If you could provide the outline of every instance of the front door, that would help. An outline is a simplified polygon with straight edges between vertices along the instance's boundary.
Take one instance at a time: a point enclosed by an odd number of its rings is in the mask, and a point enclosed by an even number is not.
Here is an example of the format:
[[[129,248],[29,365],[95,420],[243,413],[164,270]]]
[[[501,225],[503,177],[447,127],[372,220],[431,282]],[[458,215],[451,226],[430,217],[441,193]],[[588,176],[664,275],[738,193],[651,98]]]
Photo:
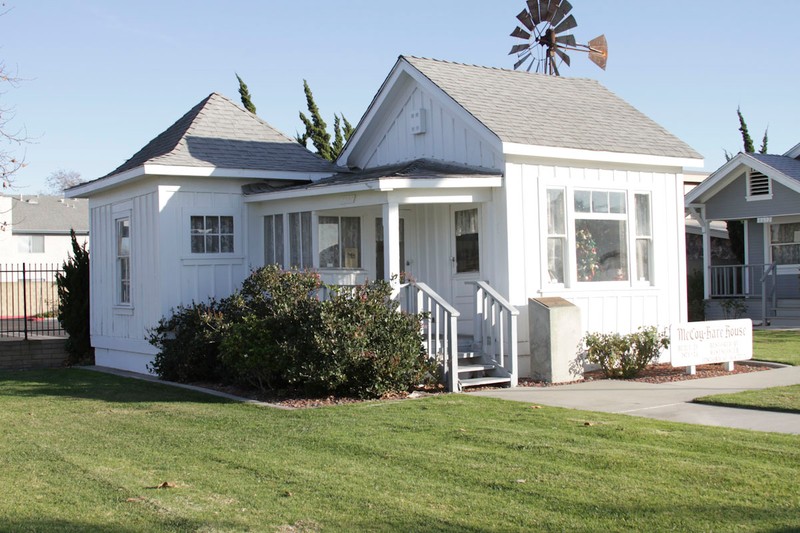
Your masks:
[[[468,334],[472,332],[475,309],[474,295],[475,291],[474,285],[465,282],[481,280],[480,227],[480,211],[477,205],[458,205],[451,208],[450,218],[451,228],[451,262],[452,304],[461,313],[458,326],[460,334]]]

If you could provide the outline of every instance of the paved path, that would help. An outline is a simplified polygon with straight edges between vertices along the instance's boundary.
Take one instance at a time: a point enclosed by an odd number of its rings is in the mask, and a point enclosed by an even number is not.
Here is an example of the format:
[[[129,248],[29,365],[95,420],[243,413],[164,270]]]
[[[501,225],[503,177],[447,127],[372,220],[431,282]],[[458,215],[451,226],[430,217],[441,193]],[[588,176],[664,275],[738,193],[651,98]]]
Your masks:
[[[697,397],[796,384],[800,384],[800,365],[743,374],[656,384],[614,380],[599,380],[552,387],[526,387],[481,391],[470,394],[538,404],[585,410],[633,415],[671,421],[794,434],[800,434],[800,414],[782,413],[748,409],[740,409],[689,403]]]

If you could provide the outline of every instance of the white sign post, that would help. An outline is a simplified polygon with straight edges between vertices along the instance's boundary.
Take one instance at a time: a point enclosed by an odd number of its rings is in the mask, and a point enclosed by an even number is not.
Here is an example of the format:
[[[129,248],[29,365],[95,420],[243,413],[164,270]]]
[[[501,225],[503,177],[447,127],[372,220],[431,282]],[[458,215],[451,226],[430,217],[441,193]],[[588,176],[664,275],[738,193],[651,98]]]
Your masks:
[[[725,363],[724,367],[726,371],[734,371],[734,361],[748,360],[752,358],[752,321],[747,319],[696,322],[675,324],[670,326],[670,350],[671,366],[676,367],[687,367],[687,373],[695,375],[697,365],[704,364]]]

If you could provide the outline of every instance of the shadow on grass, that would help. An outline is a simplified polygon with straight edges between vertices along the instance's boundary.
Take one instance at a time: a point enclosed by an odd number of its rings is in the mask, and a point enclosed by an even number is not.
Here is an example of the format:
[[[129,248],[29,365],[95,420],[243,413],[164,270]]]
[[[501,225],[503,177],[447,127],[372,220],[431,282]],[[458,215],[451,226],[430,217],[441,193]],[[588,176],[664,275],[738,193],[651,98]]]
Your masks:
[[[726,402],[726,403],[710,401],[705,401],[700,399],[696,399],[691,402],[693,403],[726,408],[745,409],[756,411],[762,411],[795,414],[800,414],[800,410],[789,408],[783,408],[776,406],[756,406],[744,404]]]
[[[174,520],[167,519],[159,521],[155,520],[149,523],[132,525],[93,523],[88,521],[48,518],[37,519],[33,520],[4,520],[0,527],[0,531],[6,531],[18,533],[33,532],[120,533],[139,533],[143,531],[162,531],[166,532],[179,531],[202,531],[207,525],[206,521],[184,519]],[[234,525],[216,524],[222,530],[235,530]]]
[[[162,383],[146,381],[100,373],[90,370],[71,368],[62,369],[10,371],[0,371],[0,395],[24,397],[66,397],[96,400],[118,403],[155,402],[228,403],[232,403],[232,400],[167,385]]]

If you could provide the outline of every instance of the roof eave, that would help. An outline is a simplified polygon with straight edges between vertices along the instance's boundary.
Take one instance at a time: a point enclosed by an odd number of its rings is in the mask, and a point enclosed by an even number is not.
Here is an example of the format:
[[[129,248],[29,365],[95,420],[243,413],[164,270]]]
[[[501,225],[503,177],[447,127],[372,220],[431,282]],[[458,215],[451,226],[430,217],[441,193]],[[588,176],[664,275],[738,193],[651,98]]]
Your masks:
[[[670,156],[662,156],[645,154],[599,151],[580,149],[533,145],[509,142],[502,142],[502,148],[505,155],[550,159],[630,164],[637,165],[684,168],[689,167],[701,167],[704,163],[703,158]]]

